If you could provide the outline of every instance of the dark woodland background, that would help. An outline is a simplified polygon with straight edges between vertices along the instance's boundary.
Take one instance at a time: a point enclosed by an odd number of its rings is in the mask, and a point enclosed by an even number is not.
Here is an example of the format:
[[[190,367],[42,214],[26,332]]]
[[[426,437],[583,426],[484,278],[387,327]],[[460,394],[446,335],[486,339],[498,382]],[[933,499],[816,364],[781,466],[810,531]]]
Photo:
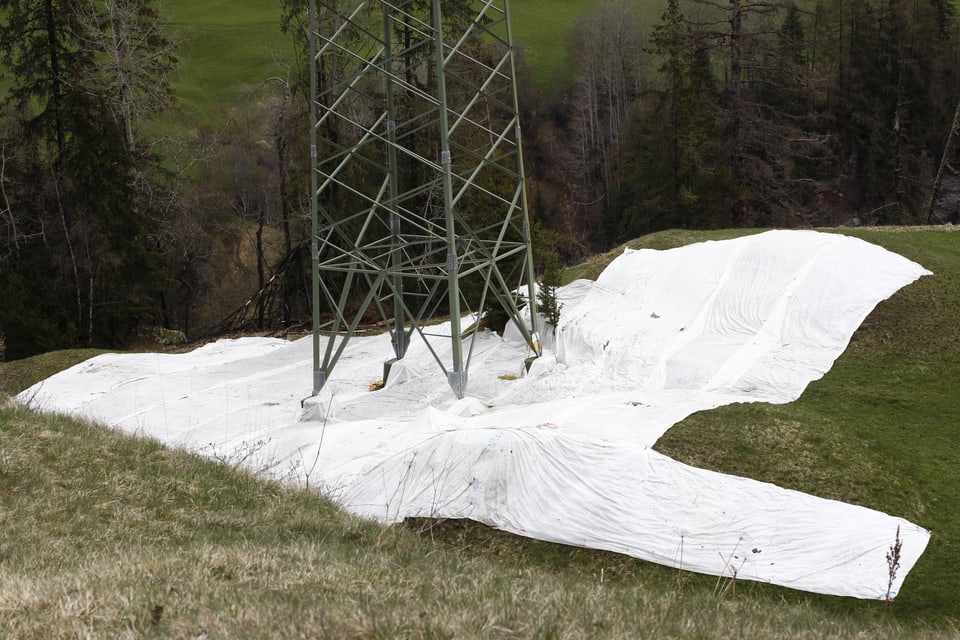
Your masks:
[[[569,34],[564,73],[536,83],[520,49],[519,86],[527,179],[539,271],[577,262],[635,236],[668,228],[788,227],[942,224],[959,221],[960,181],[953,167],[960,100],[960,39],[954,4],[947,0],[848,0],[817,2],[670,0],[654,28],[643,28],[635,2],[610,0],[584,14]],[[309,81],[306,70],[305,3],[279,0],[291,54],[215,123],[185,123],[172,80],[180,63],[177,43],[152,0],[0,0],[0,357],[15,358],[71,346],[124,347],[169,328],[192,340],[227,330],[295,330],[309,320]]]

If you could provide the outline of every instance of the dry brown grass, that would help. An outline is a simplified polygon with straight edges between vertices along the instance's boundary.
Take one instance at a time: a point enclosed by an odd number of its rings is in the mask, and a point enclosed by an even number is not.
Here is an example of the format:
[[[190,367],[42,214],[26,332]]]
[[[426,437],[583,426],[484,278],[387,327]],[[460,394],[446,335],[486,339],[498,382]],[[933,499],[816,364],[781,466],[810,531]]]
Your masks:
[[[0,528],[0,638],[684,638],[836,638],[891,637],[907,632],[914,638],[948,639],[957,629],[944,622],[931,627],[881,614],[880,604],[823,598],[747,583],[738,584],[735,599],[712,578],[681,573],[614,554],[560,546],[504,534],[475,524],[421,522],[405,527],[383,527],[345,515],[318,494],[289,490],[152,442],[129,438],[93,425],[35,413],[9,404],[0,409]]]

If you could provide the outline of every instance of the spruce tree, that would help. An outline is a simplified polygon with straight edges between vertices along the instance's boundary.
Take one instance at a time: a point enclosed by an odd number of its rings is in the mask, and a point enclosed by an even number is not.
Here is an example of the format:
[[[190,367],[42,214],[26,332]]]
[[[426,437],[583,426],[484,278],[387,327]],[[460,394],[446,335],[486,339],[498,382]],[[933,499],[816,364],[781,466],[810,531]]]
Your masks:
[[[146,153],[147,144],[137,144],[133,105],[138,86],[148,82],[163,94],[167,75],[174,61],[169,55],[160,65],[136,65],[128,47],[122,73],[111,61],[117,58],[106,45],[120,41],[161,48],[142,51],[141,59],[161,60],[168,44],[154,31],[149,39],[144,31],[120,33],[111,13],[121,9],[145,18],[138,28],[146,29],[152,12],[142,0],[0,0],[0,50],[9,88],[3,100],[0,146],[14,151],[8,171],[18,176],[17,187],[5,191],[5,198],[22,219],[35,222],[39,232],[22,234],[12,250],[0,251],[0,267],[11,275],[2,281],[0,295],[9,300],[31,286],[33,295],[19,297],[16,310],[6,305],[0,313],[0,330],[6,329],[9,350],[21,356],[40,349],[84,344],[118,347],[138,322],[149,320],[155,311],[159,279],[156,254],[151,247],[156,224],[146,186],[159,172],[159,158]],[[142,120],[153,116],[158,106],[137,113]],[[43,318],[43,322],[24,322],[24,318]]]
[[[613,229],[613,240],[622,241],[647,232],[673,227],[691,227],[718,226],[729,223],[729,213],[735,190],[722,148],[722,140],[717,123],[716,89],[706,48],[680,9],[678,0],[670,0],[659,24],[653,29],[651,54],[658,63],[658,83],[645,102],[635,105],[628,123],[623,160],[624,183],[623,214],[618,228]]]

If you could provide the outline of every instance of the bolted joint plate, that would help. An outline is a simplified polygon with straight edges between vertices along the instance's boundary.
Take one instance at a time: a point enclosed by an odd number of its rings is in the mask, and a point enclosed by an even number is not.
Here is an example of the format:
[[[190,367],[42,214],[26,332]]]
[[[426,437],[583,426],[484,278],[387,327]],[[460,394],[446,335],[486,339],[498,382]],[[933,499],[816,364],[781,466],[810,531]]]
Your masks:
[[[468,373],[465,369],[461,371],[456,371],[448,372],[448,381],[457,399],[463,399],[465,395],[466,391],[468,377]]]
[[[326,383],[327,379],[327,372],[321,369],[315,369],[313,373],[313,395],[317,395]]]

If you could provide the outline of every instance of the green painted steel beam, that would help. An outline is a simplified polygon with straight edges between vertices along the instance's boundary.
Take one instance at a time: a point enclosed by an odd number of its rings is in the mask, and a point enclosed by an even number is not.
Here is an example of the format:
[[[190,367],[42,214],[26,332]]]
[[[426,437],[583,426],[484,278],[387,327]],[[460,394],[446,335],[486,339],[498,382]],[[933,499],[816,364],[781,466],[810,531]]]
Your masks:
[[[463,309],[476,317],[491,300],[502,306],[520,329],[534,358],[539,355],[535,291],[515,78],[516,68],[507,0],[444,2],[437,0],[311,0],[311,137],[314,318],[314,395],[319,394],[352,336],[375,311],[390,332],[394,351],[383,371],[406,354],[412,334],[420,335],[458,398],[465,394],[476,332],[462,331]],[[435,330],[424,325],[437,315],[450,316],[449,349],[437,348]],[[522,316],[515,293],[526,286],[526,316]]]

